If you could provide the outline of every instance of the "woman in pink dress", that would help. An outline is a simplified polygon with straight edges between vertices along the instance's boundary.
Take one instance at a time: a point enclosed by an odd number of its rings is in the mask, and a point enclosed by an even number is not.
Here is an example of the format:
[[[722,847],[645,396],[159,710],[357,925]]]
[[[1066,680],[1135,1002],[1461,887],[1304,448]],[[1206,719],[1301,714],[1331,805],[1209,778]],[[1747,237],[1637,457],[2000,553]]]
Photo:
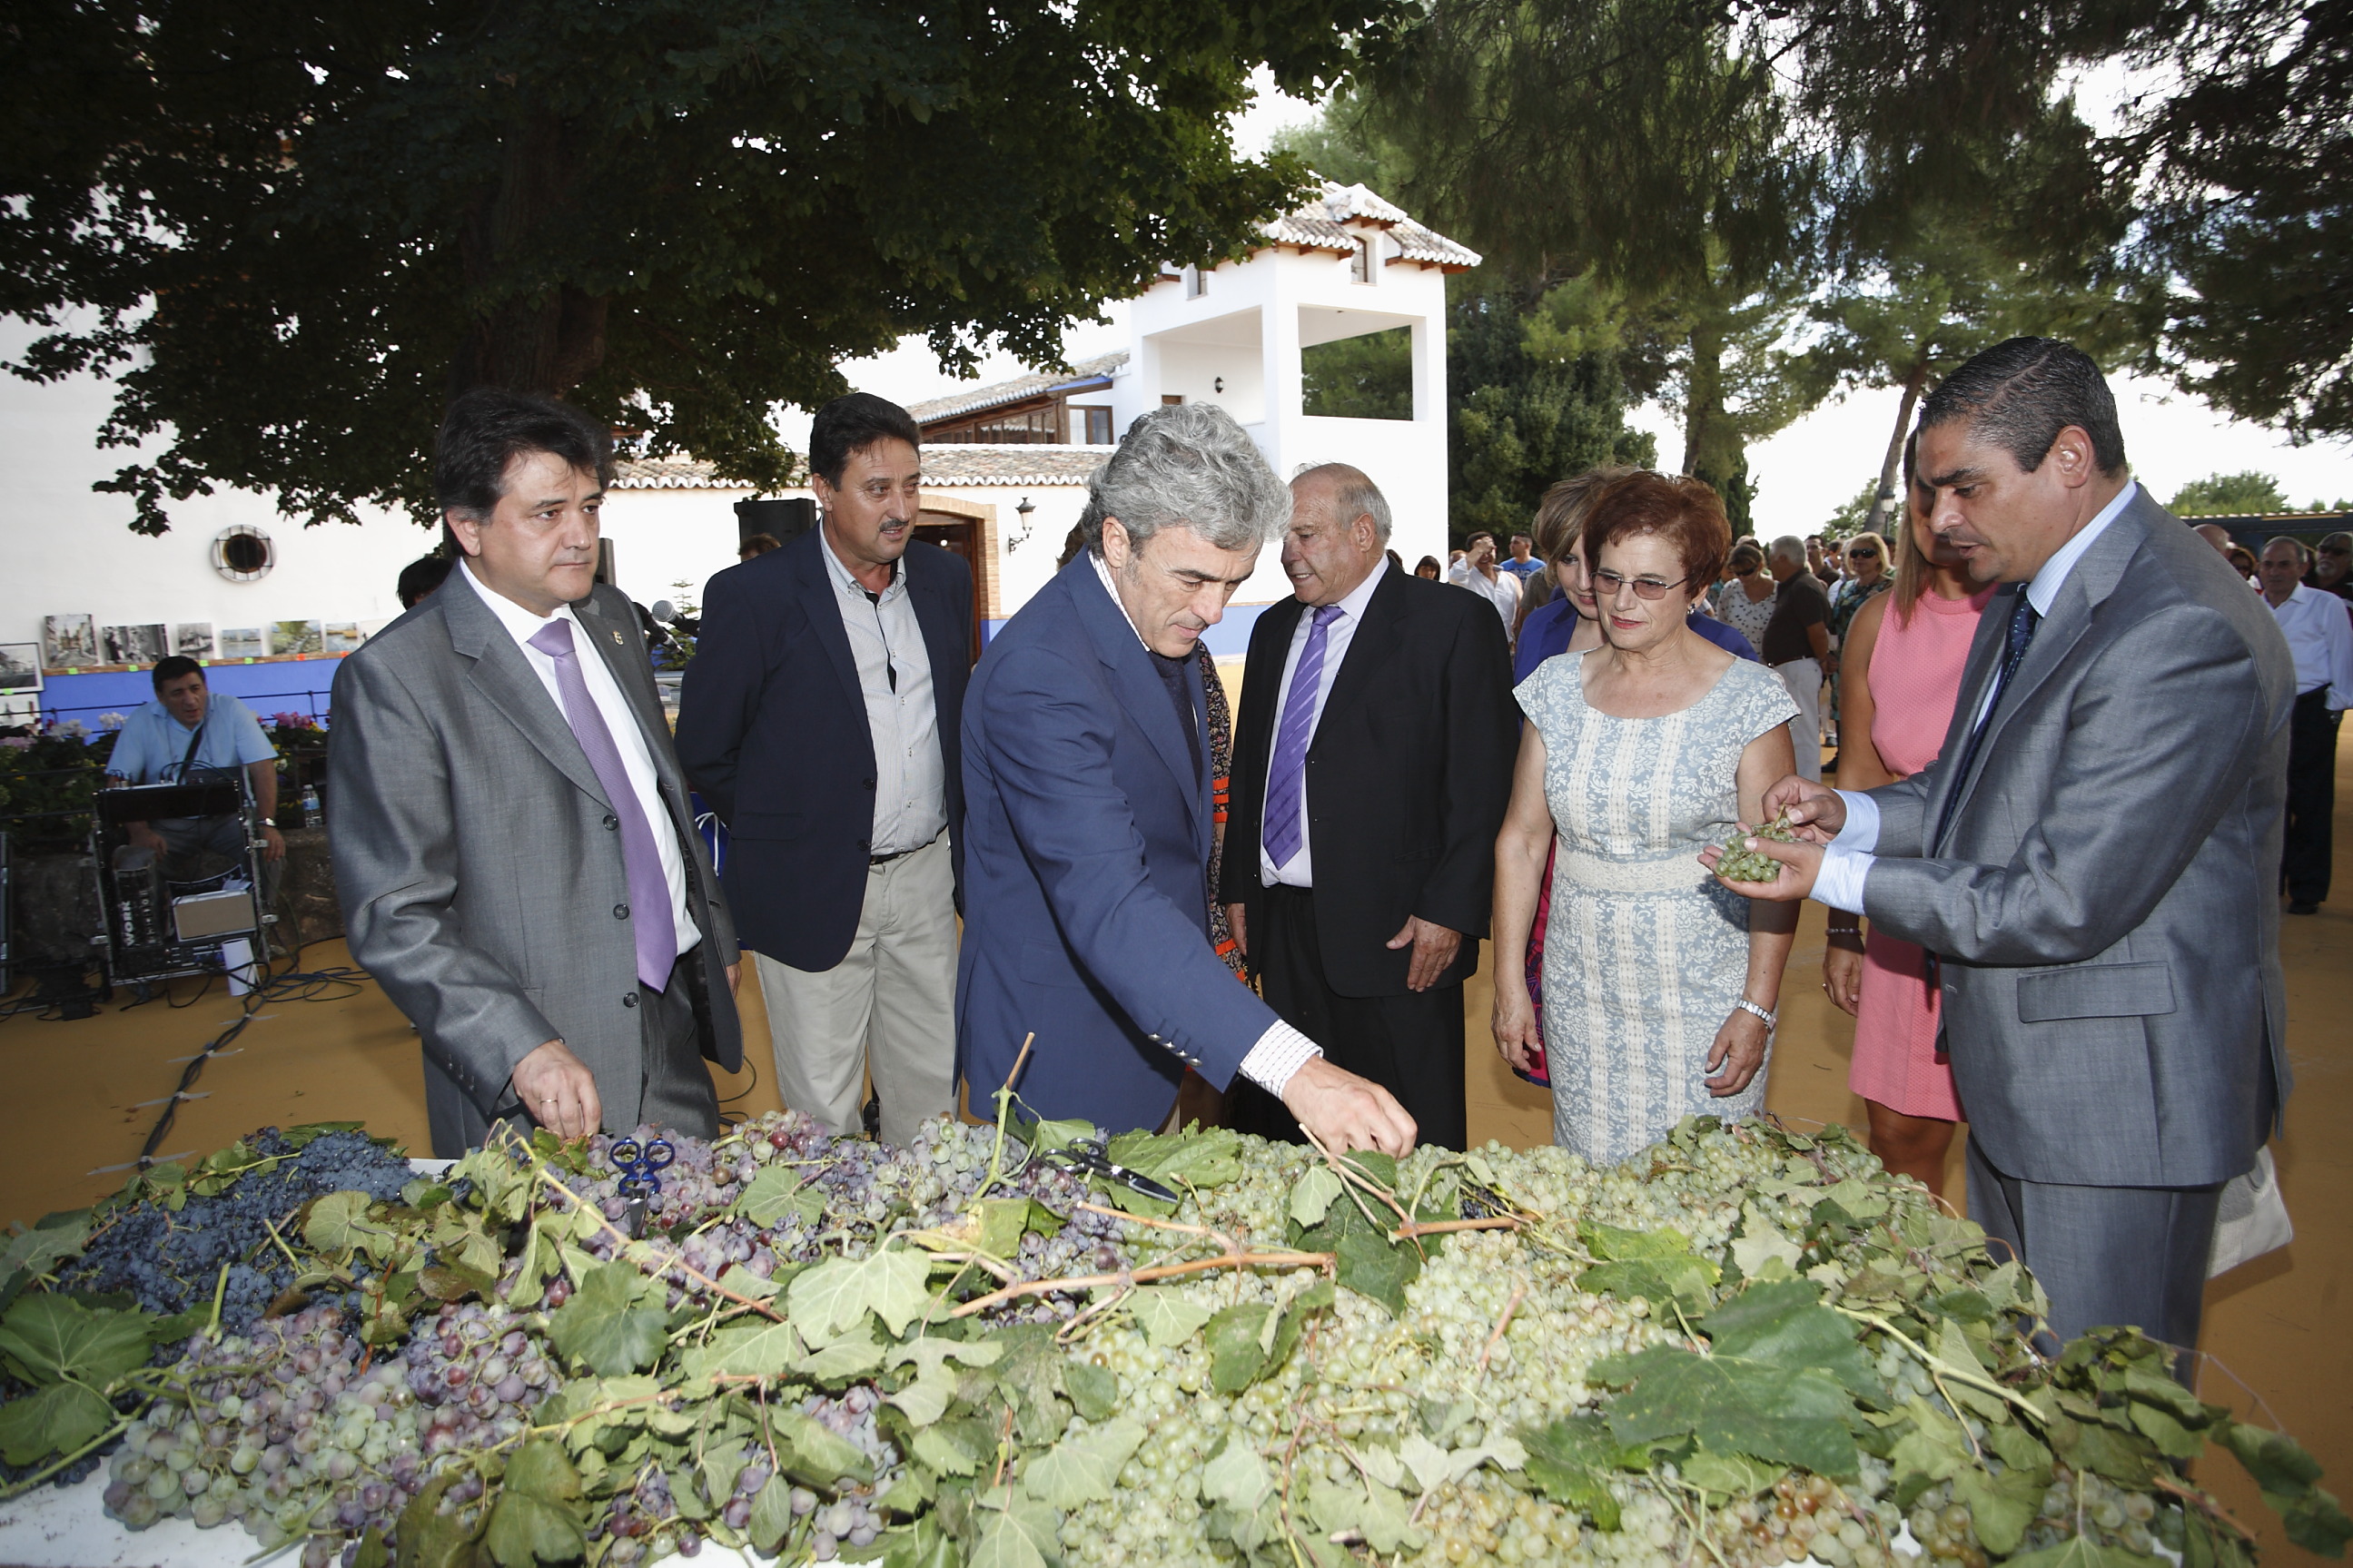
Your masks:
[[[1957,550],[1932,532],[1917,505],[1911,505],[1894,541],[1895,574],[1893,590],[1876,595],[1857,613],[1845,642],[1840,729],[1842,741],[1838,782],[1842,789],[1868,789],[1905,777],[1935,761],[1953,713],[1971,639],[1992,588],[1973,591]],[[1868,1104],[1871,1148],[1891,1173],[1912,1175],[1936,1192],[1956,1124],[1963,1116],[1948,1065],[1936,1055],[1940,998],[1929,982],[1925,950],[1873,930],[1864,941],[1857,916],[1832,910],[1824,984],[1833,1001],[1858,1019],[1849,1084]],[[1909,447],[1904,466],[1907,498],[1916,500]]]

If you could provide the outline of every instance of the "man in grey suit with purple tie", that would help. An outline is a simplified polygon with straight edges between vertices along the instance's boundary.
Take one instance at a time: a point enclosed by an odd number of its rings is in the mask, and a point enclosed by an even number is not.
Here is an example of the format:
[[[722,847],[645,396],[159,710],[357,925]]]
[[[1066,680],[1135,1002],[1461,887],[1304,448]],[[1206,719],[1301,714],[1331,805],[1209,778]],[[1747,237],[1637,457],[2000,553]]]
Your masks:
[[[336,676],[329,767],[332,857],[353,952],[420,1032],[434,1153],[448,1158],[482,1142],[494,1122],[548,1127],[567,1139],[649,1122],[707,1137],[717,1132],[716,1094],[703,1058],[740,1068],[736,940],[692,820],[633,605],[617,589],[595,584],[599,510],[610,474],[609,436],[569,407],[515,394],[480,389],[453,404],[436,448],[435,489],[463,559],[442,588],[344,659]]]

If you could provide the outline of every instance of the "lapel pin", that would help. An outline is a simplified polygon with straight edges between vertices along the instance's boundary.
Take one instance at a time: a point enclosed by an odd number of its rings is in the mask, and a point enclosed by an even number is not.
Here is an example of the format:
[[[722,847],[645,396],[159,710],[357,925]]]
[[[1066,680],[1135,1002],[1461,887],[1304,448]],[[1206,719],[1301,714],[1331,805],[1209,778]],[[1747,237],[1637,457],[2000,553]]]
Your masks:
[[[624,641],[623,635],[617,628],[612,632],[613,639],[617,645],[622,645]]]

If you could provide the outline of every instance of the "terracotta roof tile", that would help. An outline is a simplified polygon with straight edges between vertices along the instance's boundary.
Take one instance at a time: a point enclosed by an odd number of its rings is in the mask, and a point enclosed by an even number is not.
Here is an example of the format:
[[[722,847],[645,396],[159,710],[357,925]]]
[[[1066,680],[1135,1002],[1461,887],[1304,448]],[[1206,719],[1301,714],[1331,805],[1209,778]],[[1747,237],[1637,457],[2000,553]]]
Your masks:
[[[922,425],[981,411],[1042,394],[1052,388],[1109,375],[1126,363],[1129,356],[1124,350],[1074,363],[1070,373],[1038,373],[909,405],[908,412]]]

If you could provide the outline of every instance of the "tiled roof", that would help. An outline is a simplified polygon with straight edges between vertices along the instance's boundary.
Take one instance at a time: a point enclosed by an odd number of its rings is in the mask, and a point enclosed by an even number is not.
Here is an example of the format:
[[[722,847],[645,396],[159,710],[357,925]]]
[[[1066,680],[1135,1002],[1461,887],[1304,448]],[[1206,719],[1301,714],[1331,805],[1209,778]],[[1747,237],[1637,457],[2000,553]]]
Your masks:
[[[1113,447],[1058,445],[948,444],[931,445],[924,449],[925,484],[943,487],[1049,487],[1082,485],[1111,454]],[[717,478],[712,464],[698,459],[675,457],[651,459],[623,459],[617,464],[615,489],[749,489],[747,485]]]
[[[1129,354],[1121,351],[1074,363],[1069,374],[1039,373],[909,405],[908,412],[920,425],[970,414],[1047,393],[1056,387],[1107,376],[1127,363]]]
[[[1418,223],[1395,205],[1361,184],[1345,185],[1325,181],[1322,195],[1265,225],[1263,232],[1277,244],[1347,255],[1355,249],[1356,238],[1342,226],[1352,221],[1383,227],[1400,248],[1397,260],[1459,271],[1479,265],[1482,258],[1464,246]]]
[[[1016,445],[944,443],[927,446],[923,452],[925,483],[937,486],[1068,486],[1083,484],[1112,454],[1113,447],[1044,444]]]

